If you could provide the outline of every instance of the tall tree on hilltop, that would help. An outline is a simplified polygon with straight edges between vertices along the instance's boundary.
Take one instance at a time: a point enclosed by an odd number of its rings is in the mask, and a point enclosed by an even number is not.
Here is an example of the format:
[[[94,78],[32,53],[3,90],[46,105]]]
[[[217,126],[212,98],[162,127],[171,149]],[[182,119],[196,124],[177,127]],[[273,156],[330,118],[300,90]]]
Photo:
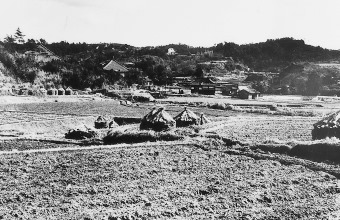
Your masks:
[[[25,43],[24,37],[26,36],[21,32],[20,28],[17,28],[16,32],[14,36],[15,40],[19,43]]]

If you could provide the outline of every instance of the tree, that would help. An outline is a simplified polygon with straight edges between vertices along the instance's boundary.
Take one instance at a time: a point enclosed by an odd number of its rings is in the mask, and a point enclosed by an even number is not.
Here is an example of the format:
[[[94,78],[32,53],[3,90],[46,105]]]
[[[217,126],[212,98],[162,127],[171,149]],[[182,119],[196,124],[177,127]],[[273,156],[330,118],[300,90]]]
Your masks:
[[[197,66],[196,70],[194,74],[197,78],[202,78],[204,75],[204,73],[201,67],[202,66]]]
[[[15,42],[15,38],[11,35],[9,36],[8,34],[4,40],[4,43],[7,44],[11,44]]]
[[[306,83],[306,91],[307,95],[318,95],[321,88],[322,83],[322,79],[317,73],[313,73],[308,76],[308,79]]]
[[[24,37],[26,36],[21,32],[20,28],[17,28],[15,35],[14,34],[15,41],[22,44],[25,43]]]
[[[48,44],[47,41],[41,38],[39,41],[41,44],[46,45]]]

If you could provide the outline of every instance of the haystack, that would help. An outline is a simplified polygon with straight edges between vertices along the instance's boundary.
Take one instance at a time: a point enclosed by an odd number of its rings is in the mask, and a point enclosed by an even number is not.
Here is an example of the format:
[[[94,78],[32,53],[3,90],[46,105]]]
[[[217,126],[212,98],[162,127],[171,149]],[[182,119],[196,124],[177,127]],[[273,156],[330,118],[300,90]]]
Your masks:
[[[206,124],[212,122],[202,113],[201,113],[199,121],[199,125],[201,125]]]
[[[319,139],[323,139],[327,137],[335,137],[340,138],[340,111],[338,111],[334,113],[327,116],[318,122],[313,125],[314,127],[314,129],[312,131],[312,139],[314,140]]]
[[[155,108],[150,112],[146,115],[145,115],[141,121],[140,128],[141,130],[145,130],[164,131],[169,130],[175,127],[176,126],[176,122],[171,116],[171,115],[166,112],[163,107],[162,107],[157,110]]]
[[[98,133],[94,130],[84,125],[79,127],[78,128],[69,130],[68,133],[65,134],[65,138],[68,139],[74,139],[78,140],[90,138],[94,138],[98,136]]]
[[[109,123],[104,117],[100,116],[99,116],[94,123],[95,124],[95,128],[98,129],[107,128],[109,127]]]
[[[200,119],[195,113],[190,110],[188,110],[185,106],[185,109],[179,114],[175,117],[174,118],[175,122],[176,120],[176,127],[184,127],[192,125],[198,125],[199,123],[199,119]]]

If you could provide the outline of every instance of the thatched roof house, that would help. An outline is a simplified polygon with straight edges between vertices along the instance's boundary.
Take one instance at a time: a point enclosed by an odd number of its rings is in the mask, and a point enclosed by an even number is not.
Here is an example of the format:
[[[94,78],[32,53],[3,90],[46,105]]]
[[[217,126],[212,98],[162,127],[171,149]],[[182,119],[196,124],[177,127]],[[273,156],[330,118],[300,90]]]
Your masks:
[[[176,123],[174,119],[172,118],[170,114],[168,114],[162,107],[157,110],[155,109],[157,108],[153,108],[152,111],[145,115],[141,121],[140,128],[142,130],[147,130],[162,131],[169,130],[175,127]]]
[[[340,111],[338,111],[334,113],[327,116],[318,122],[313,125],[314,127],[314,129],[312,131],[312,137],[314,140],[317,139],[323,139],[327,137],[335,137],[340,138]]]
[[[192,125],[198,125],[199,121],[199,117],[193,112],[185,107],[185,109],[179,114],[175,117],[174,118],[175,122],[176,120],[176,126],[179,127],[184,127]]]

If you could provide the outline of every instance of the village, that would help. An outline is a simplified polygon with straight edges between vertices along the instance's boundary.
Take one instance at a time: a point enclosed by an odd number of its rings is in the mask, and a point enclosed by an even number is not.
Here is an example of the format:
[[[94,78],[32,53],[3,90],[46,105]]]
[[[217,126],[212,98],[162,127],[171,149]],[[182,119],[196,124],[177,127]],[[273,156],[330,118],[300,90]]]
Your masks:
[[[152,101],[155,98],[162,98],[166,96],[179,96],[206,95],[215,96],[213,95],[228,96],[233,98],[246,99],[258,99],[261,93],[251,87],[251,82],[245,80],[249,77],[258,77],[260,76],[268,78],[273,81],[278,77],[278,73],[255,72],[243,71],[227,72],[223,67],[235,61],[230,57],[223,60],[212,61],[201,63],[197,63],[198,67],[204,69],[214,69],[216,75],[219,69],[223,77],[214,77],[208,72],[203,73],[201,77],[195,77],[191,76],[183,77],[173,77],[164,85],[160,86],[155,84],[148,76],[142,77],[140,84],[133,84],[130,86],[116,84],[110,85],[103,84],[101,88],[86,88],[83,90],[79,90],[69,87],[65,88],[61,86],[48,86],[48,88],[41,85],[29,85],[31,84],[17,85],[4,84],[0,89],[2,95],[7,95],[50,96],[89,94],[94,94],[99,93],[110,96],[123,93],[130,94],[141,92],[141,94],[150,93],[147,95]],[[134,63],[130,62],[121,63],[113,59],[103,63],[103,70],[113,74],[118,74],[122,77],[129,75],[131,70],[141,72],[143,71],[137,68]],[[22,56],[28,57],[37,62],[47,63],[53,61],[60,61],[61,59],[50,50],[41,44],[39,44],[35,51],[26,51]],[[173,48],[168,48],[168,56],[178,56]],[[213,55],[212,51],[199,54],[194,54],[193,56],[208,55]]]
[[[340,54],[337,24],[340,20],[336,1],[250,1],[184,1],[130,0],[126,1],[54,0],[12,0],[1,3],[0,60],[0,220],[62,219],[73,220],[114,220],[203,219],[260,220],[340,219]]]

